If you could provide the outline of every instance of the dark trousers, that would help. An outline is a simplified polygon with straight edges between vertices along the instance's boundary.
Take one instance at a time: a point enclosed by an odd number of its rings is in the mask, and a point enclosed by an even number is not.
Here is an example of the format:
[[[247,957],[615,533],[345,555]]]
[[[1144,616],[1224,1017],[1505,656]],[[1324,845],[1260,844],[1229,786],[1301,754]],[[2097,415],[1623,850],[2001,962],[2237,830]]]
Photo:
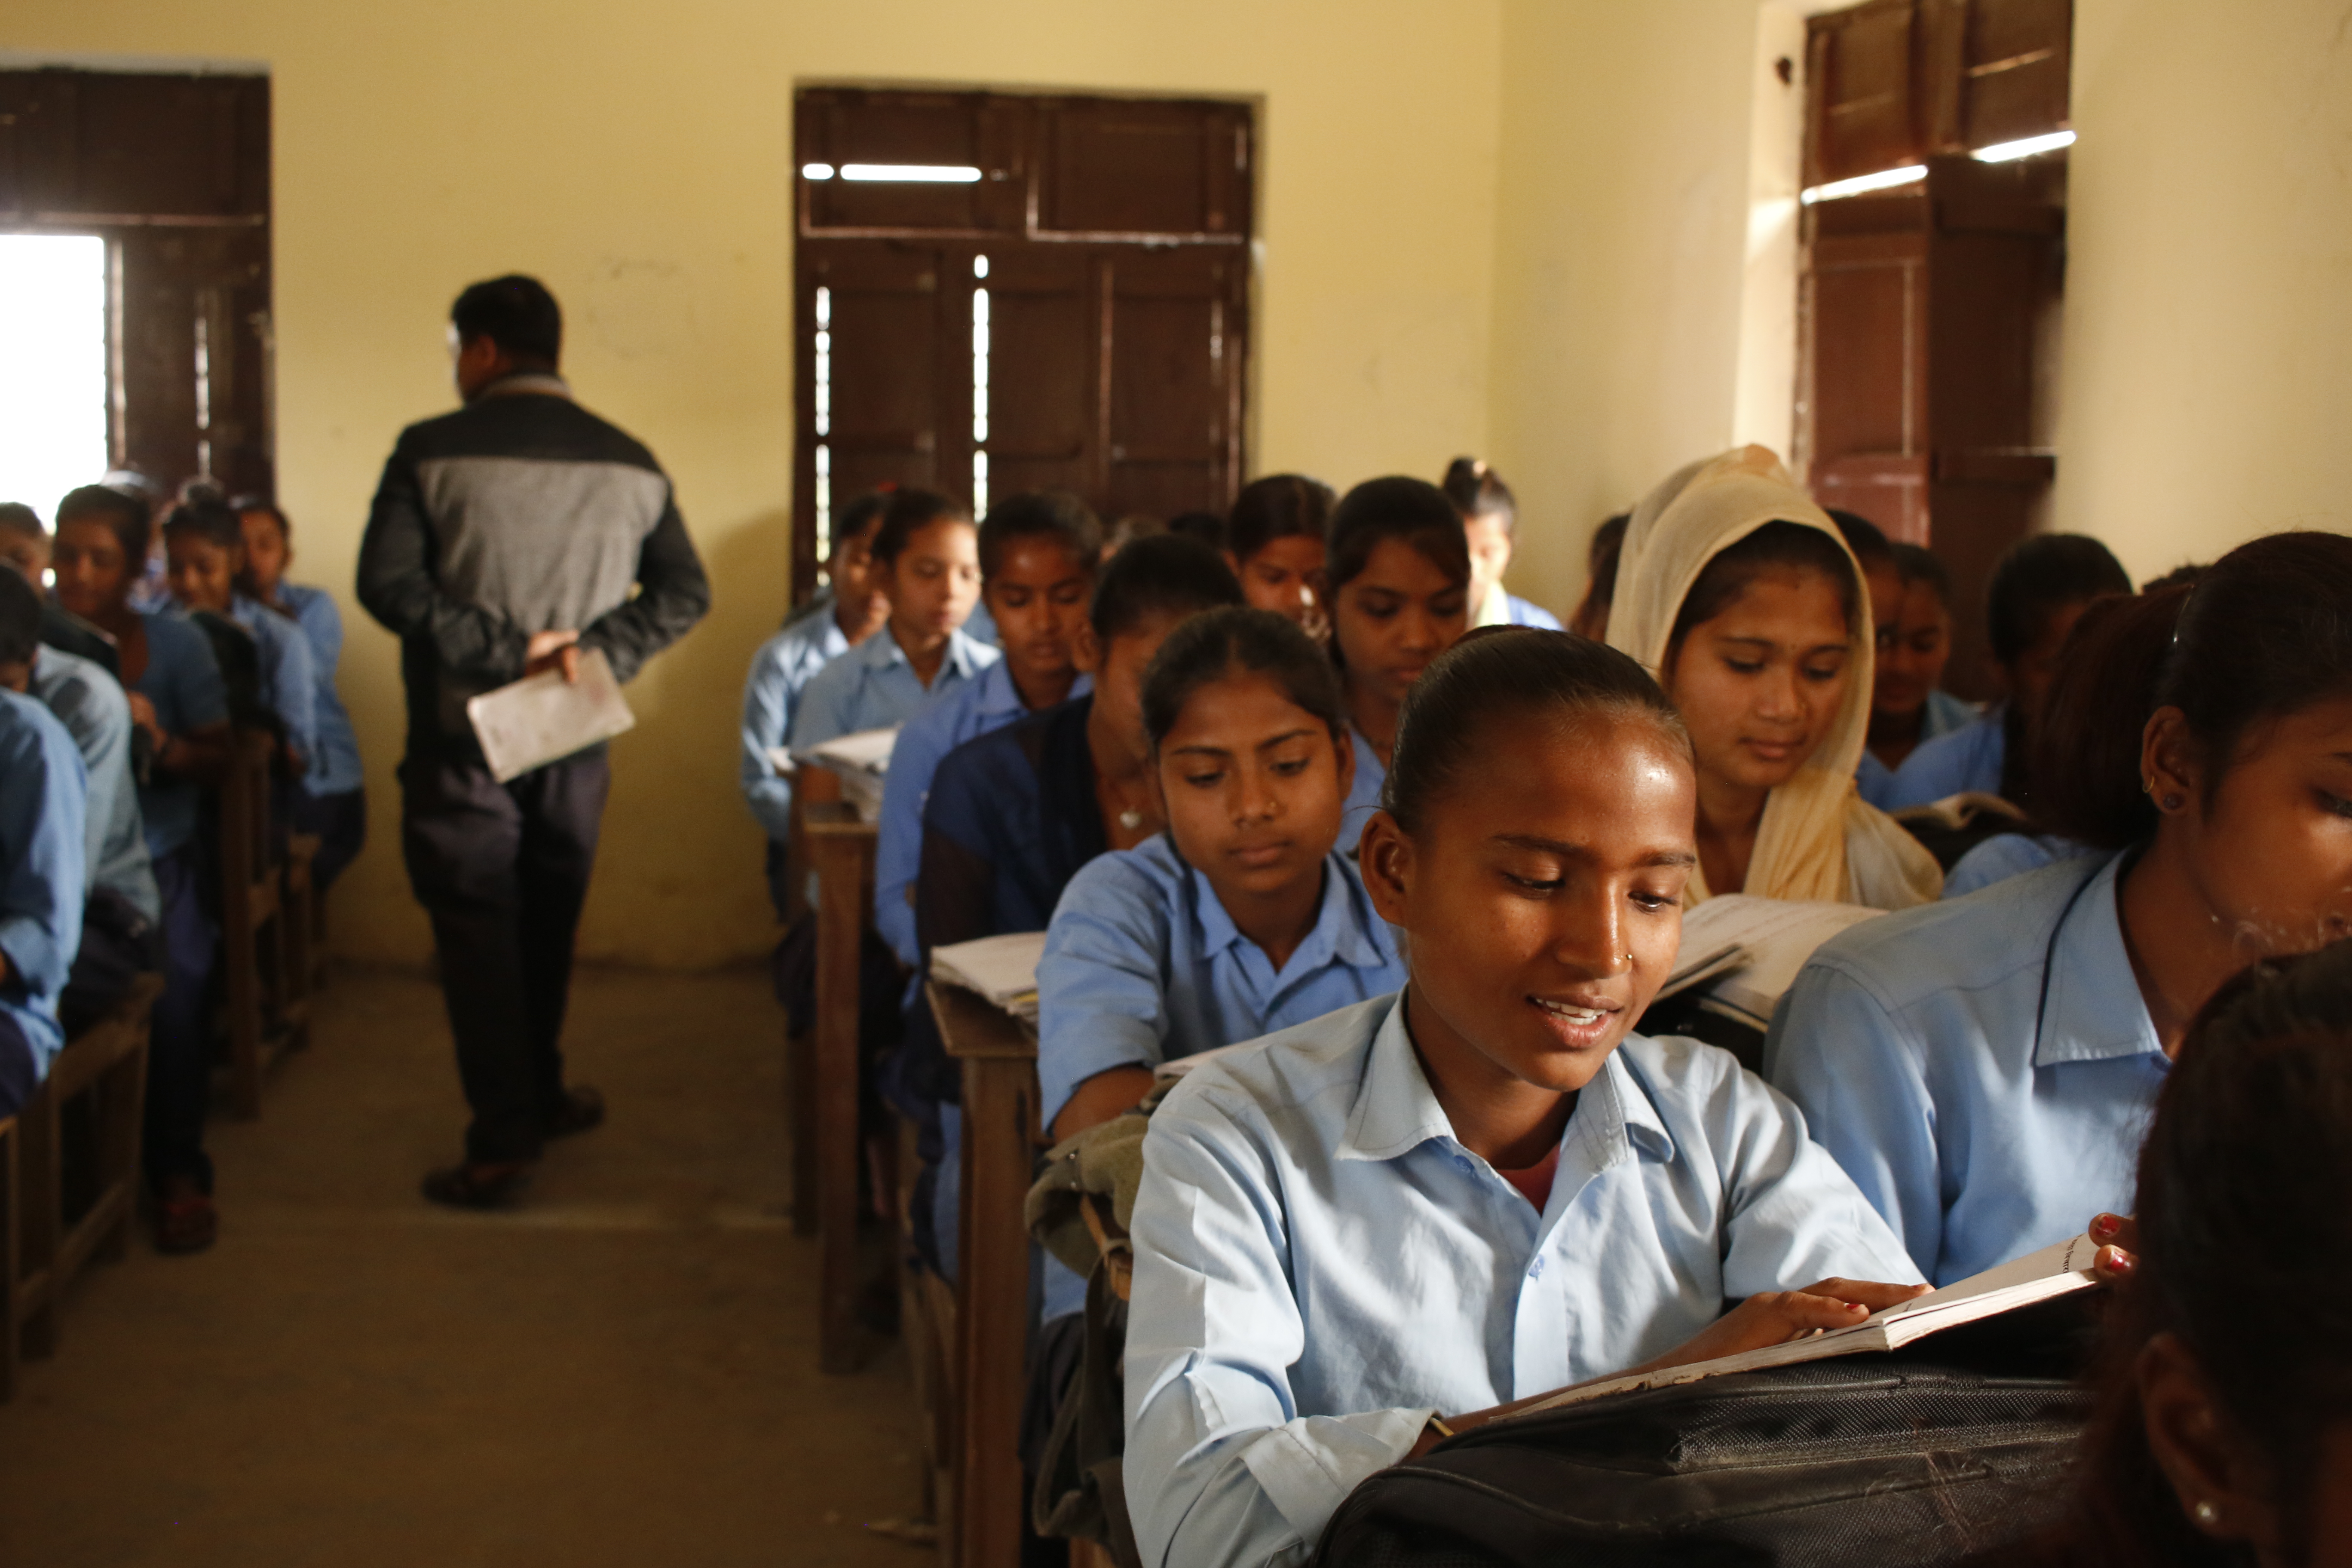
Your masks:
[[[144,1131],[144,1163],[148,1181],[159,1187],[172,1177],[190,1177],[209,1193],[214,1173],[203,1142],[214,1055],[207,1005],[219,938],[202,892],[198,850],[193,843],[154,860],[153,870],[161,896],[164,989],[152,1012]]]
[[[15,1115],[31,1096],[40,1079],[40,1068],[29,1041],[14,1018],[0,1012],[0,1121]],[[14,1289],[13,1281],[6,1288]]]
[[[306,790],[298,791],[292,812],[297,831],[318,836],[321,843],[312,862],[312,884],[322,894],[358,856],[364,843],[366,826],[365,794],[362,788],[323,795],[312,795]]]
[[[501,786],[480,762],[411,757],[402,764],[404,854],[414,890],[433,921],[446,1004],[472,1120],[467,1134],[467,1156],[476,1163],[496,1163],[536,1158],[545,1121],[563,1103],[564,1083],[560,1047],[576,930],[588,885],[610,776],[606,753],[600,748],[549,765]]]

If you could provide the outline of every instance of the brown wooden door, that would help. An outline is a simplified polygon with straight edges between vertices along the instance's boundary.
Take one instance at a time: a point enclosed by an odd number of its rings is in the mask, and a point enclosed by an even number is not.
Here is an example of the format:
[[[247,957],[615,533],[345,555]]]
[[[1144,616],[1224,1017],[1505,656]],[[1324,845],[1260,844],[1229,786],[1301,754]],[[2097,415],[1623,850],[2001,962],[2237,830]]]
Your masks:
[[[1224,509],[1241,483],[1252,148],[1247,110],[1233,104],[977,93],[908,93],[824,89],[803,91],[797,106],[800,330],[793,591],[796,599],[812,588],[833,515],[855,495],[881,481],[923,485],[970,500],[1040,489],[1071,489],[1108,517]],[[850,179],[867,165],[918,166],[950,177],[893,180]]]

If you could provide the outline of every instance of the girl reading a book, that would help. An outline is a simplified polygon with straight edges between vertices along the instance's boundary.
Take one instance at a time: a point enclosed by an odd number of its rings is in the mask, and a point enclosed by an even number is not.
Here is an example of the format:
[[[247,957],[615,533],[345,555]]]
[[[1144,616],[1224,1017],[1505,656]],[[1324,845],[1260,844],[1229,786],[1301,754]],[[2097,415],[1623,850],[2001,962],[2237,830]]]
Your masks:
[[[2066,677],[2053,689],[2033,770],[2043,823],[2097,852],[2014,877],[1969,897],[1864,922],[1822,946],[1791,987],[1767,1045],[1765,1068],[1935,1281],[1944,1284],[2074,1235],[2087,1205],[2127,1212],[2138,1143],[2190,1020],[2224,981],[2253,960],[2309,950],[2352,931],[2352,538],[2307,531],[2261,538],[2228,554],[2193,587],[2095,605],[2074,633]]]
[[[1639,503],[1624,533],[1607,638],[1654,674],[1687,725],[1696,755],[1698,863],[1685,883],[1685,902],[1727,892],[1903,909],[1934,900],[1941,886],[1934,858],[1889,817],[1860,800],[1852,785],[1869,723],[1874,634],[1862,572],[1830,517],[1794,486],[1769,450],[1749,446],[1676,472]]]
[[[1391,933],[1372,908],[1354,865],[1336,849],[1353,762],[1338,679],[1327,658],[1297,624],[1261,608],[1213,610],[1178,627],[1153,660],[1143,687],[1143,712],[1169,829],[1139,847],[1096,858],[1074,877],[1056,908],[1039,969],[1041,1110],[1058,1140],[1133,1106],[1149,1090],[1156,1064],[1268,1033],[1398,989],[1405,978]]]
[[[1382,804],[1361,839],[1361,871],[1374,910],[1404,934],[1406,989],[1290,1028],[1194,1067],[1151,1117],[1133,1225],[1137,1260],[1126,1348],[1126,1494],[1146,1562],[1258,1563],[1300,1559],[1358,1480],[1503,1405],[1597,1376],[1715,1358],[1849,1324],[1918,1293],[1916,1270],[1787,1101],[1713,1047],[1630,1032],[1675,961],[1685,886],[1696,869],[1696,775],[1688,731],[1654,682],[1627,656],[1568,634],[1517,627],[1480,631],[1436,659],[1406,697]]]

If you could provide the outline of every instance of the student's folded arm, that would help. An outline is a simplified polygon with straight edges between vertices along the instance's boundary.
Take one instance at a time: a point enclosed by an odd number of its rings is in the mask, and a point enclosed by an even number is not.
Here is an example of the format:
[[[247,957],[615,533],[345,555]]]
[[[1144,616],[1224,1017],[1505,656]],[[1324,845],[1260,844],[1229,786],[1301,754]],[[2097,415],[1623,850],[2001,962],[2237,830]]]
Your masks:
[[[1346,1496],[1364,1479],[1406,1457],[1426,1426],[1432,1408],[1393,1408],[1331,1415],[1299,1415],[1286,1370],[1301,1356],[1306,1331],[1284,1261],[1287,1247],[1272,1171],[1249,1135],[1195,1094],[1181,1093],[1156,1114],[1144,1144],[1145,1173],[1132,1219],[1137,1258],[1125,1357],[1129,1432],[1122,1472],[1137,1540],[1145,1563],[1185,1568],[1303,1561]]]
[[[641,545],[636,578],[639,593],[581,629],[580,647],[604,650],[618,682],[632,680],[646,660],[680,638],[707,614],[710,605],[709,582],[672,498],[667,502],[661,518]]]
[[[1162,969],[1169,941],[1164,905],[1147,879],[1112,857],[1103,857],[1085,867],[1066,890],[1050,924],[1038,971],[1040,1103],[1045,1123],[1059,1139],[1081,1129],[1057,1127],[1056,1120],[1080,1085],[1114,1068],[1154,1068],[1160,1060],[1169,1026]]]
[[[782,841],[789,836],[792,781],[778,772],[767,754],[770,748],[784,746],[788,738],[789,696],[783,671],[765,650],[756,656],[745,685],[740,736],[739,776],[741,791],[751,812],[772,840]]]
[[[435,577],[432,531],[413,461],[397,450],[386,465],[362,541],[356,578],[356,596],[373,617],[397,636],[427,639],[444,669],[476,679],[501,684],[520,678],[524,670],[528,636],[504,614],[442,594]]]
[[[1927,1279],[1933,1279],[1941,1251],[1943,1212],[1935,1108],[1926,1079],[1923,1051],[1913,1032],[1864,981],[1838,966],[1818,962],[1807,964],[1777,1013],[1765,1054],[1772,1083],[1801,1113],[1805,1131],[1836,1163]]]
[[[284,723],[287,742],[299,760],[306,763],[317,751],[317,664],[306,635],[289,622],[286,628],[290,634],[278,638],[278,656],[272,677],[271,705]]]

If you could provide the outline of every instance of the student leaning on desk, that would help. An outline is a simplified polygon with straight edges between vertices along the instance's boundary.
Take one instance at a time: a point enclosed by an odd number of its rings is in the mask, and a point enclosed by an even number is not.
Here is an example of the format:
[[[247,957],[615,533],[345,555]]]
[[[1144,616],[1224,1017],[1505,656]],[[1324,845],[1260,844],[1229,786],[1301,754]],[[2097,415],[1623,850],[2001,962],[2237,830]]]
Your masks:
[[[1365,882],[1381,916],[1403,931],[1411,979],[1402,995],[1350,1007],[1195,1068],[1151,1118],[1132,1226],[1137,1259],[1127,1343],[1127,1496],[1145,1561],[1192,1563],[1283,1562],[1309,1546],[1357,1481],[1503,1405],[1601,1374],[1706,1360],[1854,1322],[1925,1289],[1896,1241],[1782,1099],[1719,1049],[1630,1032],[1675,960],[1685,882],[1694,871],[1696,784],[1688,734],[1655,684],[1630,658],[1564,633],[1497,627],[1473,634],[1430,667],[1408,697],[1383,803],[1361,847]]]

